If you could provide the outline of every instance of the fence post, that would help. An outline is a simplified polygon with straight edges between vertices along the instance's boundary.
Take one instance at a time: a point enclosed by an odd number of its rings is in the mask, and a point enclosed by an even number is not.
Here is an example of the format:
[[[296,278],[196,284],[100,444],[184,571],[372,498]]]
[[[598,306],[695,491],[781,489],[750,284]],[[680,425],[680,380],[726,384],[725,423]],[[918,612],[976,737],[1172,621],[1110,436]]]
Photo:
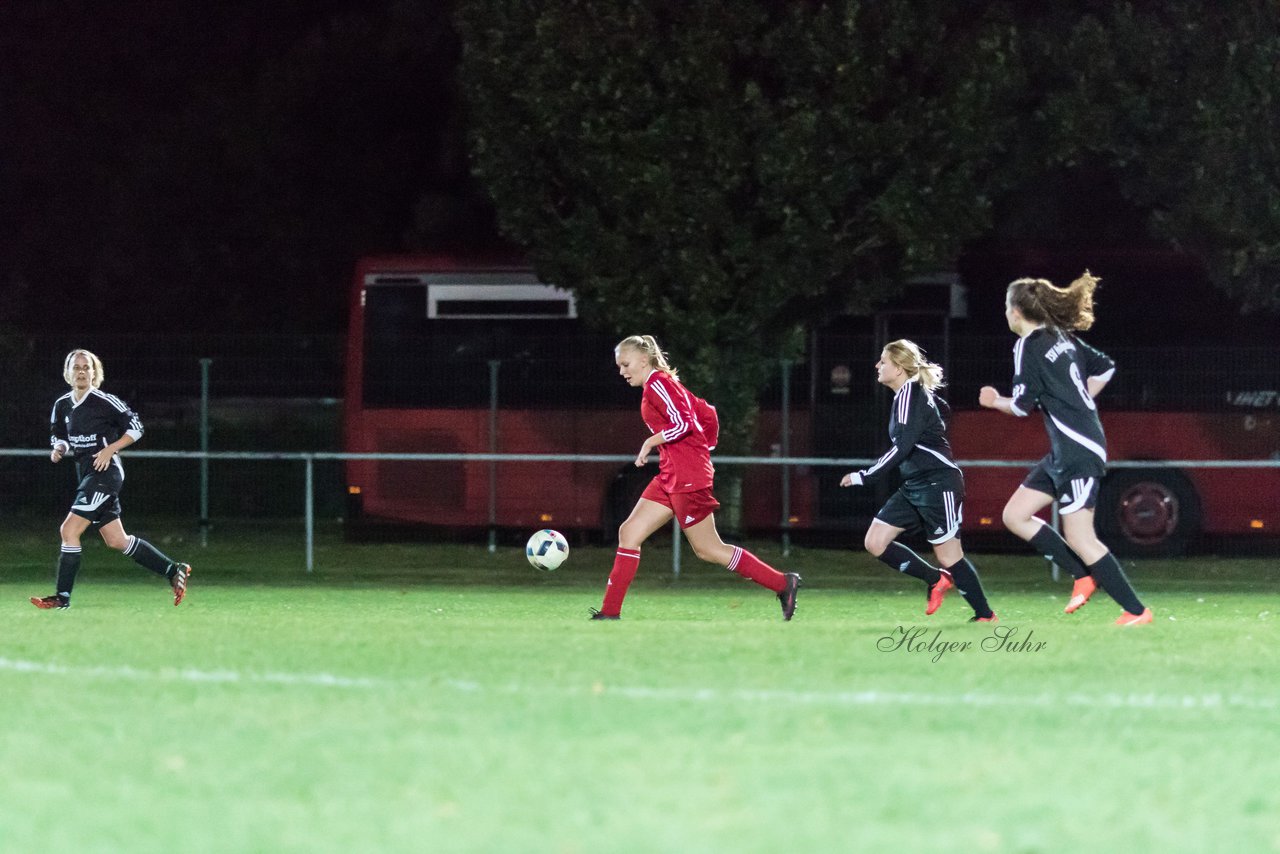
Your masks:
[[[498,373],[500,360],[489,360],[490,405],[489,410],[489,453],[497,454],[498,439],[497,435],[498,427],[497,421],[498,405]],[[497,462],[492,459],[489,463],[488,494],[488,520],[489,524],[488,551],[493,554],[496,550],[496,518]]]
[[[681,569],[681,531],[678,518],[673,517],[672,570],[674,579],[679,580]]]
[[[1059,508],[1059,504],[1055,499],[1051,506],[1051,521],[1052,529],[1056,532],[1061,533],[1061,529]],[[1060,571],[1060,567],[1056,562],[1051,560],[1051,577],[1054,582],[1059,581]]]
[[[313,469],[314,456],[307,453],[304,457],[305,467],[305,490],[304,511],[306,544],[305,548],[306,558],[306,570],[309,574],[313,570],[314,558],[314,493],[313,484],[314,480]]]
[[[781,455],[784,459],[790,457],[790,429],[789,412],[791,360],[782,359],[781,364],[781,430],[780,447]],[[789,556],[791,544],[790,531],[791,525],[790,521],[791,513],[790,476],[789,465],[781,464],[781,492],[782,514],[781,524],[782,536],[782,552],[784,557]]]
[[[202,454],[200,461],[200,495],[199,522],[201,547],[207,547],[209,526],[209,397],[210,373],[212,359],[202,357],[199,361],[201,370],[200,437],[200,446]]]

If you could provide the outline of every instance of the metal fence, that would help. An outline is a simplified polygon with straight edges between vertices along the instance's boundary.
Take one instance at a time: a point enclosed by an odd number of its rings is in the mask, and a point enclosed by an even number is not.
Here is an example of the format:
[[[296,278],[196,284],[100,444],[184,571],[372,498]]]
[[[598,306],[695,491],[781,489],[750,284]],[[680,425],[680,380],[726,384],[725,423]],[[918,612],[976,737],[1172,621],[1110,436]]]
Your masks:
[[[223,452],[131,450],[126,453],[129,459],[179,460],[200,463],[212,461],[238,461],[258,466],[270,462],[302,463],[301,494],[305,567],[309,573],[315,566],[314,547],[315,537],[317,464],[334,463],[352,459],[431,462],[568,462],[625,464],[635,460],[631,455],[482,454],[424,453],[366,453],[281,451],[272,452],[231,451]],[[716,456],[716,464],[755,466],[830,468],[850,470],[868,466],[876,462],[874,458]],[[1264,460],[1127,460],[1108,463],[1110,469],[1280,469],[1280,459]],[[1029,468],[1039,460],[974,460],[957,460],[962,469],[985,468]],[[209,485],[206,466],[200,466],[206,476],[198,479],[202,514],[198,521],[207,534]],[[0,458],[48,458],[48,449],[0,448]],[[673,574],[679,575],[681,558],[679,536],[673,536]],[[782,518],[789,518],[790,512],[784,492]],[[787,532],[783,529],[783,548],[788,548]],[[495,548],[491,526],[490,551]]]

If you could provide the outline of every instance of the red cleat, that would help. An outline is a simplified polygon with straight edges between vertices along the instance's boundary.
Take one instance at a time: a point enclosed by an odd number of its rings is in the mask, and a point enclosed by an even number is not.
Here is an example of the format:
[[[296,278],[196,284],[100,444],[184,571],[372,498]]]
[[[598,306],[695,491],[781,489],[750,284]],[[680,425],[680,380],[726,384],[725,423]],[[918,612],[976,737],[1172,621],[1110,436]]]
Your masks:
[[[175,573],[170,579],[171,586],[173,590],[175,607],[181,603],[185,595],[188,580],[193,571],[192,567],[188,564],[182,563],[175,564]]]
[[[1064,609],[1065,613],[1071,614],[1087,603],[1090,598],[1097,588],[1097,584],[1092,576],[1087,575],[1074,581],[1071,598]]]
[[[1141,614],[1133,614],[1126,611],[1115,621],[1115,625],[1123,627],[1148,624],[1153,623],[1153,611],[1149,608],[1145,608]]]
[[[31,604],[41,609],[65,609],[70,607],[70,602],[69,597],[63,597],[55,594],[53,595],[39,598],[35,597],[30,598]]]
[[[993,623],[998,622],[998,618],[993,611],[989,616],[983,617],[973,616],[975,617],[970,618],[969,622],[974,623]]]
[[[940,580],[928,588],[925,615],[932,615],[939,609],[947,592],[955,587],[951,575],[944,570],[940,570]]]

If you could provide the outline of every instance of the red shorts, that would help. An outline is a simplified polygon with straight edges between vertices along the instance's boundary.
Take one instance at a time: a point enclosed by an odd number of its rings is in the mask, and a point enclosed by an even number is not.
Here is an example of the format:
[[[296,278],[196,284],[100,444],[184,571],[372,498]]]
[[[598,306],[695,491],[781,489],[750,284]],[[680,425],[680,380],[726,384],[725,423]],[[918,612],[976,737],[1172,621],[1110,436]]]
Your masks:
[[[720,506],[709,487],[689,492],[671,493],[662,488],[655,477],[644,490],[640,497],[670,508],[682,529],[695,525],[716,511]]]

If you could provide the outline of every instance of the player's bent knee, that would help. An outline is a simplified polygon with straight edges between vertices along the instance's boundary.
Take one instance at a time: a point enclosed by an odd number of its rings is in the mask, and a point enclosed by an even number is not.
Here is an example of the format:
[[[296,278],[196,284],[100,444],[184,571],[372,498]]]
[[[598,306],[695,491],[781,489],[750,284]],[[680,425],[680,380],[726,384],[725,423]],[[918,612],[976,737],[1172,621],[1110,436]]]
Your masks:
[[[1031,523],[1031,517],[1018,510],[1006,507],[1002,514],[1002,522],[1005,528],[1018,535],[1025,538],[1028,535],[1024,532]]]
[[[625,523],[618,528],[618,540],[619,546],[625,548],[638,549],[642,541],[637,535],[636,529]]]
[[[733,552],[732,547],[716,548],[700,547],[694,544],[693,549],[696,556],[703,561],[727,567],[731,560]]]

